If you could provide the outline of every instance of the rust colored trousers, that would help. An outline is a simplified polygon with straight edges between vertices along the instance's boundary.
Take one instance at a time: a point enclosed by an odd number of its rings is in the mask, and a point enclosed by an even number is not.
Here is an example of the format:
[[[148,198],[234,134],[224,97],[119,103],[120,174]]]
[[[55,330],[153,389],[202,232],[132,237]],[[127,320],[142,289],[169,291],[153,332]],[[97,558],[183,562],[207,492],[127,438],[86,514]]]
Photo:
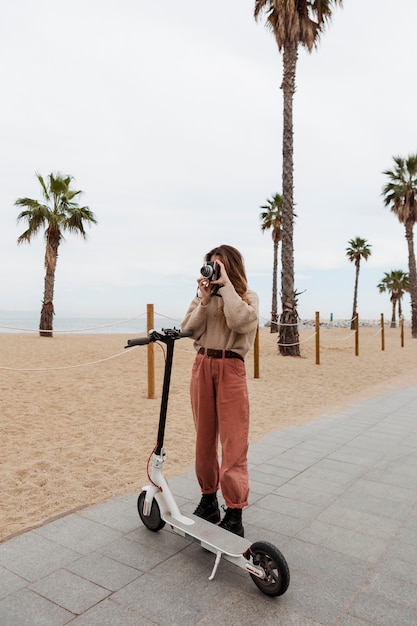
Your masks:
[[[242,508],[248,504],[249,486],[247,460],[249,425],[249,405],[245,363],[239,359],[211,358],[197,354],[193,367],[190,386],[191,403],[196,431],[196,453],[195,470],[202,494],[215,493],[220,486],[227,508]],[[219,461],[218,446],[219,440],[221,445],[221,461]]]

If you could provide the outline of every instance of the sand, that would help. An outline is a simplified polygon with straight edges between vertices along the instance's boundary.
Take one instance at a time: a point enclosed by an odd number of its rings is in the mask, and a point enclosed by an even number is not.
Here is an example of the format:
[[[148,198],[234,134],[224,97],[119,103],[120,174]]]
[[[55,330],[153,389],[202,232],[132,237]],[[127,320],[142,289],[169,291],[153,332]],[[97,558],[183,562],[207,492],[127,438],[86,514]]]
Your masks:
[[[102,502],[116,495],[139,492],[147,482],[146,465],[156,440],[165,352],[158,345],[154,345],[155,377],[155,399],[148,399],[147,347],[124,349],[128,337],[120,334],[107,335],[57,334],[52,338],[42,338],[35,334],[0,333],[0,399],[1,475],[0,540],[74,509]],[[381,349],[381,330],[377,327],[359,329],[359,355],[355,355],[355,335],[347,328],[320,328],[320,365],[316,364],[315,328],[300,331],[301,357],[282,357],[277,353],[277,335],[264,328],[260,332],[260,378],[254,378],[254,352],[249,353],[247,360],[248,383],[251,403],[251,442],[280,429],[300,425],[346,408],[360,399],[384,394],[394,389],[416,384],[417,340],[411,338],[411,329],[405,329],[403,348],[399,329],[385,329],[385,351]],[[176,343],[165,442],[167,457],[164,470],[167,477],[180,475],[192,467],[194,454],[194,430],[189,401],[189,378],[195,354],[190,339],[184,339]]]

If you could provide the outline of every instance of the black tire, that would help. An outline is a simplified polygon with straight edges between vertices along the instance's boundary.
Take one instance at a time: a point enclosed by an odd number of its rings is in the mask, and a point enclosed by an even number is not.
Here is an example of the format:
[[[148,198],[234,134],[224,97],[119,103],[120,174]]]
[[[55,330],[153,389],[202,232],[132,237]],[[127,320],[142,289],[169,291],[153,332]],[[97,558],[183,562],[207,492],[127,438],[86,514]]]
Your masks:
[[[271,596],[279,596],[285,593],[289,585],[290,579],[290,574],[288,565],[282,553],[273,545],[267,542],[260,541],[253,544],[250,548],[250,552],[252,555],[253,564],[262,568],[266,572],[266,577],[262,579],[253,574],[249,574],[257,586],[264,594]]]
[[[151,531],[156,532],[162,529],[165,525],[165,521],[161,519],[160,510],[158,504],[154,498],[152,502],[151,511],[149,516],[145,516],[143,513],[143,507],[146,495],[146,491],[142,491],[139,495],[137,504],[138,510],[139,515],[144,525]]]

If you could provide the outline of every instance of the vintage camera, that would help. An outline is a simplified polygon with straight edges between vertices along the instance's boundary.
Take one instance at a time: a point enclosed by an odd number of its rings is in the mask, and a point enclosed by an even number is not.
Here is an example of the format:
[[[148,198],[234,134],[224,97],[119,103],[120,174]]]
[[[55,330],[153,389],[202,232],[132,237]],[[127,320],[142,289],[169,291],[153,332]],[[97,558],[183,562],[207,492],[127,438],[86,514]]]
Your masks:
[[[208,279],[210,282],[218,279],[220,275],[220,268],[219,264],[215,261],[207,261],[201,268],[200,272],[203,277]]]

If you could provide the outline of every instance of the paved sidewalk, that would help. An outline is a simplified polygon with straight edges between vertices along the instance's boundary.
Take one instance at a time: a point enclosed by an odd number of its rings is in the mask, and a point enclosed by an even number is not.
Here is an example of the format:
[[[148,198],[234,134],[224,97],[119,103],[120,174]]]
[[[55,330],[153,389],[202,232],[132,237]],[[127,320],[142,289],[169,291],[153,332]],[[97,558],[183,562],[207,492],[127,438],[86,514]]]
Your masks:
[[[183,626],[242,625],[301,626],[325,625],[362,626],[372,624],[392,626],[417,625],[417,386],[359,403],[341,414],[324,416],[319,421],[270,434],[250,448],[251,505],[244,513],[246,536],[250,541],[265,540],[274,543],[286,556],[292,577],[288,591],[281,597],[269,599],[256,588],[248,573],[222,560],[214,580],[208,581],[215,556],[166,529],[154,534],[141,524],[136,508],[137,494],[120,497],[65,516],[0,544],[0,625],[5,626],[57,626],[67,624],[95,626]],[[200,497],[192,471],[169,482],[183,511],[190,513]]]

